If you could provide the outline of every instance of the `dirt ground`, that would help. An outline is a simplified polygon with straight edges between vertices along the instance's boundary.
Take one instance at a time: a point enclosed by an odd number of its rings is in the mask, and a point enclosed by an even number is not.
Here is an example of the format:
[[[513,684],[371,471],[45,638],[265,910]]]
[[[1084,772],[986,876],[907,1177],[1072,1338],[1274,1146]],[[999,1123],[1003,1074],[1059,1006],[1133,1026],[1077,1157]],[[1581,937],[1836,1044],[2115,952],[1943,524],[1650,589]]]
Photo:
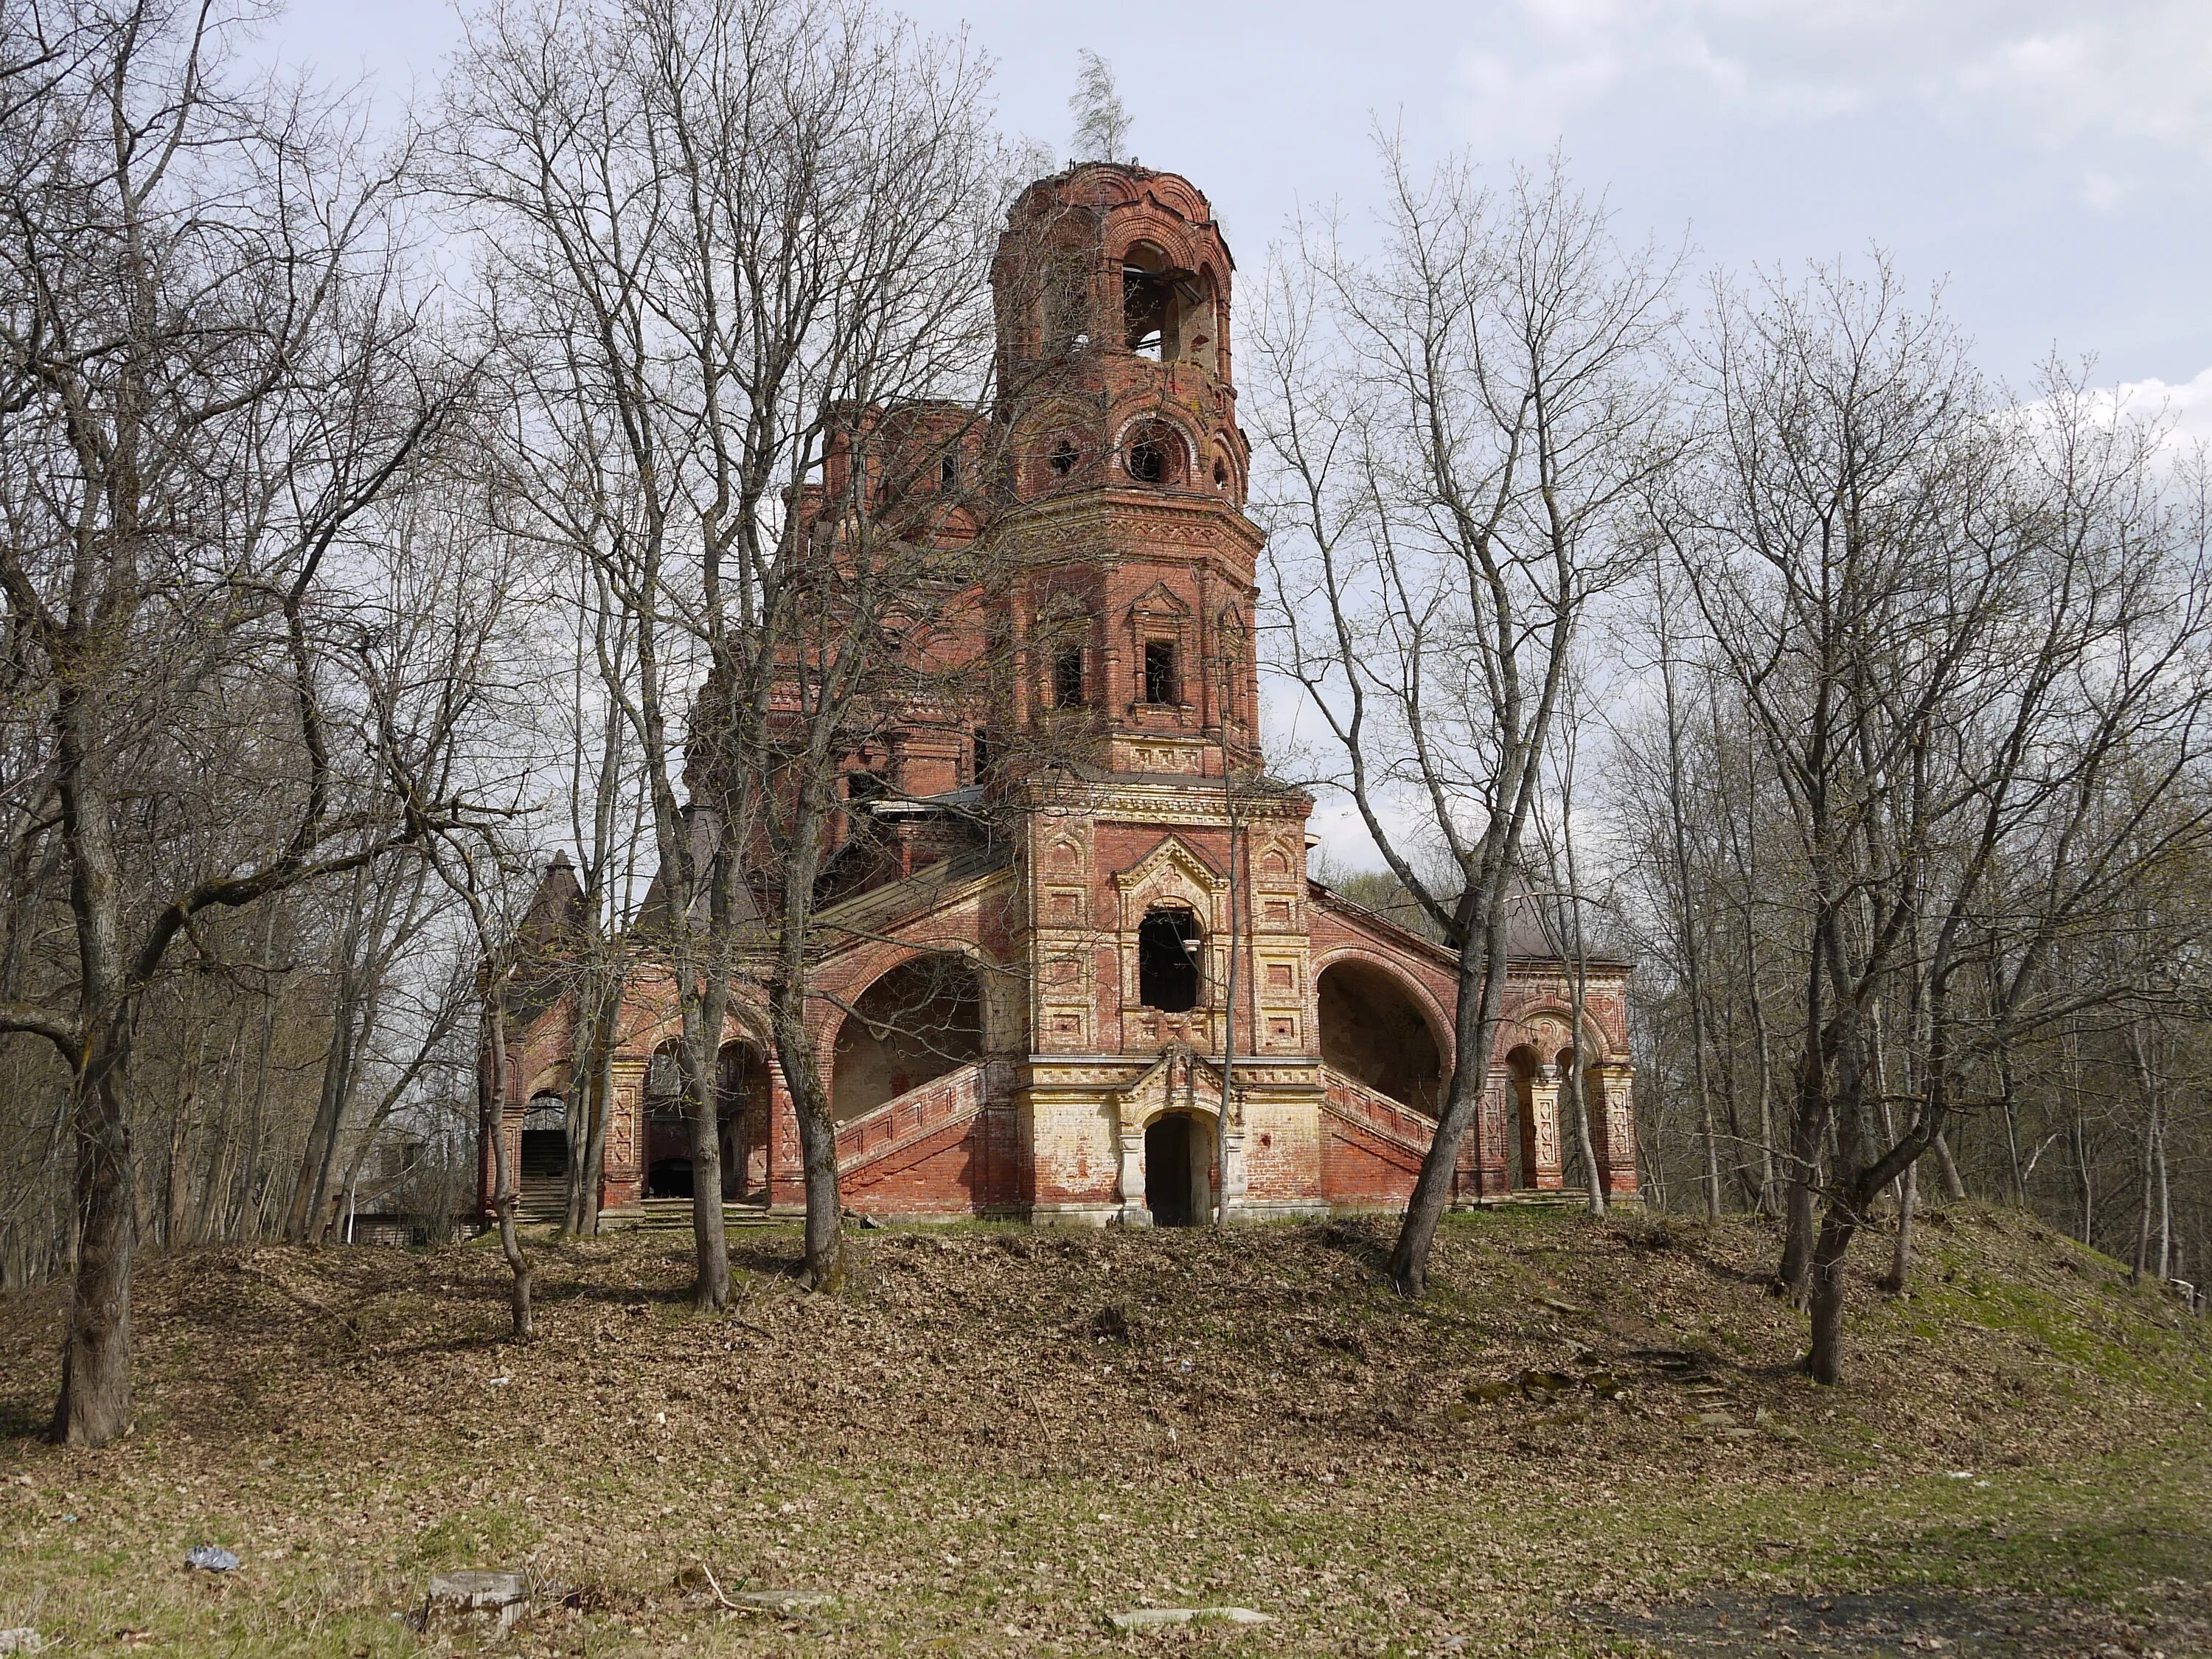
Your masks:
[[[475,1650],[531,1655],[1041,1653],[2212,1655],[2212,1339],[2181,1307],[2021,1217],[1958,1206],[1929,1216],[1911,1292],[1856,1295],[1846,1386],[1823,1391],[1797,1373],[1803,1321],[1762,1289],[1774,1242],[1764,1229],[1523,1211],[1456,1218],[1440,1237],[1431,1297],[1409,1306],[1380,1287],[1381,1222],[1085,1235],[986,1225],[857,1234],[851,1284],[829,1298],[797,1290],[795,1231],[738,1235],[738,1305],[722,1316],[690,1312],[686,1236],[536,1242],[541,1340],[525,1348],[504,1340],[503,1267],[489,1251],[205,1249],[148,1262],[139,1279],[137,1429],[115,1449],[72,1452],[43,1444],[62,1308],[57,1288],[0,1302],[0,1626],[34,1626],[63,1650],[368,1656]],[[458,1566],[521,1570],[534,1595],[514,1631],[411,1620],[432,1574]],[[1143,1607],[1245,1607],[1268,1620],[1117,1632],[1109,1615]],[[234,1574],[186,1570],[185,1551],[206,1541],[238,1553]],[[779,1612],[744,1599],[772,1589],[828,1598]]]

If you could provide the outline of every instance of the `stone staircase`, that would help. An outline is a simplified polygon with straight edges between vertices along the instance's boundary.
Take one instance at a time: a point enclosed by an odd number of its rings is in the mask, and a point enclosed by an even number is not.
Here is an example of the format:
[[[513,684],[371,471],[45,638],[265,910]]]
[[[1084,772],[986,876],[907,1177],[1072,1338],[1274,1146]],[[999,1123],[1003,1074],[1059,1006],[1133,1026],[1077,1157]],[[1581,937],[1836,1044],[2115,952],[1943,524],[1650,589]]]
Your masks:
[[[515,1216],[519,1224],[559,1225],[566,1217],[567,1183],[564,1176],[526,1176],[520,1182]]]
[[[643,1200],[631,1210],[602,1212],[602,1227],[621,1227],[643,1233],[690,1233],[693,1226],[693,1201],[688,1198],[657,1198]],[[764,1201],[738,1203],[725,1202],[723,1208],[725,1227],[730,1231],[786,1224],[790,1218],[771,1215]]]

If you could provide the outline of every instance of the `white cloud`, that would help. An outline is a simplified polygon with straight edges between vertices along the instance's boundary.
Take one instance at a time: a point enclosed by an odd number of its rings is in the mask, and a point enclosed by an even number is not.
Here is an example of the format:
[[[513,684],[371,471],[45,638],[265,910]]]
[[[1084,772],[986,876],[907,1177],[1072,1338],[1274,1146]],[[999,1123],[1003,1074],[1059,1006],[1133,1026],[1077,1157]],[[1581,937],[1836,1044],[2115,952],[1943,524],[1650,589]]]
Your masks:
[[[1480,137],[1540,143],[1638,81],[1683,94],[1753,122],[1796,123],[1909,104],[2001,126],[2033,143],[2055,147],[2116,142],[2179,152],[2212,165],[2212,9],[2202,0],[2115,0],[2093,9],[2071,0],[1832,0],[1819,5],[1786,0],[1504,0],[1483,44],[1462,60],[1469,121]]]
[[[2124,383],[2116,389],[2114,405],[2136,419],[2160,422],[2170,425],[2169,443],[2212,442],[2212,368],[2208,368],[2189,380],[2177,384],[2154,378]]]

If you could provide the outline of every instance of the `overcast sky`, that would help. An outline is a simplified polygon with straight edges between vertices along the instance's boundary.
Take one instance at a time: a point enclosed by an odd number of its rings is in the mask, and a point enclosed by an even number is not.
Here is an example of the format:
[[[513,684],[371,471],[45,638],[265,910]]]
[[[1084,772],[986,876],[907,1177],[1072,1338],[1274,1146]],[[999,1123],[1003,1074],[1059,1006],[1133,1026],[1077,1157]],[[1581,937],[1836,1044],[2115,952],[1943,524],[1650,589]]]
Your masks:
[[[2018,384],[2048,350],[2097,354],[2102,377],[2172,401],[2193,432],[2212,427],[2212,0],[1462,0],[1459,3],[1040,5],[1033,0],[921,0],[902,9],[930,29],[966,29],[998,64],[1000,105],[1006,129],[1065,150],[1078,48],[1094,46],[1114,64],[1143,161],[1186,173],[1208,192],[1248,271],[1297,204],[1338,198],[1355,208],[1371,193],[1373,123],[1398,124],[1422,153],[1465,145],[1488,165],[1564,146],[1579,179],[1607,190],[1625,229],[1690,239],[1699,264],[1733,268],[1888,248],[1915,286],[1939,281],[1986,367]],[[297,0],[265,40],[268,51],[342,80],[366,75],[392,106],[433,84],[461,27],[449,0]]]
[[[2021,386],[2047,353],[2096,354],[2100,379],[2125,387],[2138,410],[2168,404],[2189,437],[2212,432],[2212,0],[1477,0],[1346,3],[1040,5],[1034,0],[917,0],[904,9],[933,31],[965,28],[995,62],[1005,127],[1065,153],[1079,48],[1097,49],[1114,64],[1142,161],[1185,173],[1207,192],[1248,273],[1298,204],[1339,199],[1353,210],[1373,195],[1375,123],[1398,125],[1418,153],[1467,146],[1488,167],[1564,147],[1579,179],[1607,191],[1630,238],[1689,239],[1698,267],[1793,264],[1885,246],[1916,288],[1942,282],[1952,316],[1978,342],[1984,367]],[[366,75],[392,112],[431,88],[461,29],[451,0],[295,0],[264,49],[343,81]],[[1327,851],[1354,866],[1376,861],[1346,803],[1324,795],[1312,820]]]

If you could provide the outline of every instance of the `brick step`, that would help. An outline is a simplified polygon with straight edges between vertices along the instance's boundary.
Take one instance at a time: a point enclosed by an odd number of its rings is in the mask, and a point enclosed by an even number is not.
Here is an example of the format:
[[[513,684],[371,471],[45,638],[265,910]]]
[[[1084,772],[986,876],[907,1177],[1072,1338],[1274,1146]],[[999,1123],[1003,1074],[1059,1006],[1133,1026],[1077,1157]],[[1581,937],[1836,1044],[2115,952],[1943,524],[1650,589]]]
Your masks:
[[[693,1201],[688,1199],[650,1199],[644,1200],[626,1215],[611,1212],[603,1214],[603,1224],[611,1224],[642,1232],[691,1232],[693,1225]],[[723,1207],[725,1227],[729,1229],[752,1228],[784,1224],[786,1218],[774,1216],[763,1205],[726,1203]]]
[[[567,1184],[564,1178],[534,1177],[524,1180],[518,1194],[516,1216],[518,1222],[558,1224],[565,1218],[567,1202]]]
[[[1588,1209],[1589,1200],[1586,1192],[1579,1189],[1522,1189],[1487,1198],[1485,1201],[1486,1207],[1506,1206],[1546,1208]]]

